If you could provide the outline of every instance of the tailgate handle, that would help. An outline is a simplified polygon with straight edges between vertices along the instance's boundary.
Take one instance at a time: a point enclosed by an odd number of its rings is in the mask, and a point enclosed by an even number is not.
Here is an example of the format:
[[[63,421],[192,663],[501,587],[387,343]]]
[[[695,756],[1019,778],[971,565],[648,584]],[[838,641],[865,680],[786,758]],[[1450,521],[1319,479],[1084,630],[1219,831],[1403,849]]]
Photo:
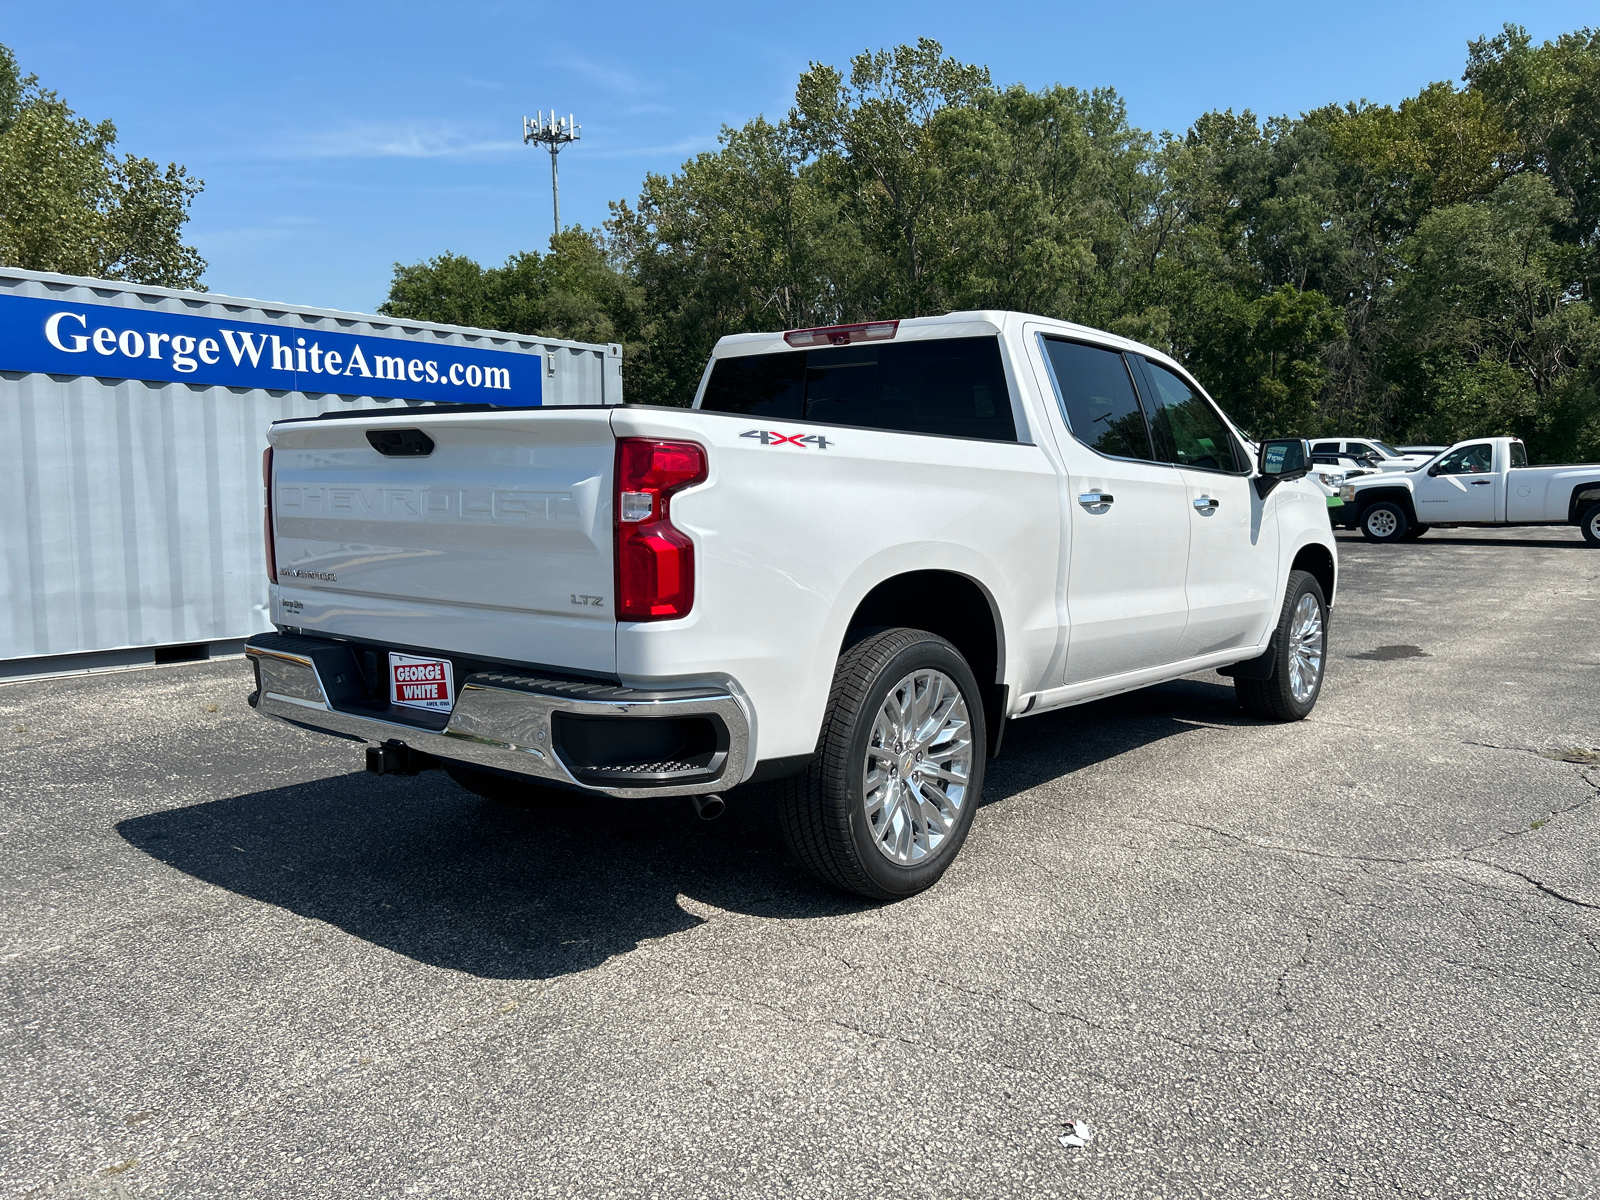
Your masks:
[[[435,444],[429,436],[419,429],[376,429],[366,431],[366,438],[373,448],[385,456],[396,457],[426,456],[432,453]]]

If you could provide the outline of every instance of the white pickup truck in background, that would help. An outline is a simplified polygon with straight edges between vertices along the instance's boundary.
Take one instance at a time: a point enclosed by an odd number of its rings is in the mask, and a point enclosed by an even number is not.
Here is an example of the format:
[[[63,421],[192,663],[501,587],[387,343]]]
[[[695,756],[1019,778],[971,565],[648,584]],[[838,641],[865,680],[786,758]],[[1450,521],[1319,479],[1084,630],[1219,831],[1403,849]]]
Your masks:
[[[1319,456],[1334,454],[1347,456],[1357,460],[1369,469],[1386,472],[1405,471],[1424,464],[1431,459],[1432,454],[1412,453],[1397,449],[1378,439],[1337,437],[1317,440],[1312,443],[1312,455]]]
[[[1328,451],[1318,452],[1313,449],[1312,462],[1308,477],[1324,495],[1330,521],[1334,525],[1341,525],[1340,511],[1344,505],[1341,496],[1343,485],[1347,480],[1378,472],[1378,468],[1367,464],[1367,459],[1359,460],[1346,454]]]
[[[689,795],[706,816],[741,782],[783,778],[783,826],[798,859],[822,880],[869,897],[907,896],[935,882],[965,839],[1005,722],[1213,668],[1232,674],[1244,710],[1274,721],[1304,718],[1320,693],[1337,553],[1304,440],[1266,441],[1253,461],[1242,438],[1189,375],[1159,352],[1105,333],[1025,314],[978,313],[725,338],[717,345],[692,410],[643,406],[502,410],[449,407],[334,414],[272,425],[265,467],[272,632],[249,640],[259,713],[368,743],[368,767],[383,774],[443,767],[458,783],[489,797],[527,798],[550,788],[634,798]]]
[[[1600,547],[1600,464],[1529,465],[1524,444],[1516,438],[1499,437],[1462,441],[1423,465],[1401,474],[1384,473],[1345,481],[1341,492],[1343,520],[1371,541],[1390,542],[1419,537],[1431,527],[1467,525],[1578,525],[1588,545]]]

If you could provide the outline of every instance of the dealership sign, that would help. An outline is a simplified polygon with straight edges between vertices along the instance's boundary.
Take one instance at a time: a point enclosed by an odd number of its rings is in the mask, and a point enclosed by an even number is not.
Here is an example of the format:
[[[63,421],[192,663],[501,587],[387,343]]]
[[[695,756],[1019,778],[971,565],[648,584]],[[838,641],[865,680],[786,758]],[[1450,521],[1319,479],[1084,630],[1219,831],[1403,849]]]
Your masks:
[[[542,355],[475,348],[439,341],[357,334],[314,327],[234,321],[214,317],[0,294],[0,370],[434,401],[523,407],[540,405]]]

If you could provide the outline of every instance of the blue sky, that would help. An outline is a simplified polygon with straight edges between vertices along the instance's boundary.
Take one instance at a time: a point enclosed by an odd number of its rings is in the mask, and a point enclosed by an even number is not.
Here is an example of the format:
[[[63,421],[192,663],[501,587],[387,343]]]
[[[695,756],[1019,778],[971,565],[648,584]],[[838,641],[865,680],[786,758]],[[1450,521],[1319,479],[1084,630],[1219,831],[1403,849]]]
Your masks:
[[[563,221],[599,224],[613,198],[635,199],[646,171],[667,171],[715,143],[721,126],[787,112],[797,75],[811,60],[844,65],[852,53],[931,36],[959,59],[989,65],[997,82],[1116,87],[1141,127],[1179,131],[1211,107],[1294,113],[1331,101],[1395,102],[1432,80],[1460,78],[1468,41],[1517,21],[1539,40],[1600,20],[1592,6],[1578,3],[1295,3],[963,4],[378,4],[22,3],[0,0],[0,40],[84,117],[116,120],[123,150],[185,165],[206,181],[188,232],[210,263],[205,280],[214,292],[370,312],[385,296],[392,267],[449,249],[495,265],[516,250],[545,248],[551,227],[548,154],[520,143],[520,117],[542,108],[577,113],[583,140],[561,154]]]

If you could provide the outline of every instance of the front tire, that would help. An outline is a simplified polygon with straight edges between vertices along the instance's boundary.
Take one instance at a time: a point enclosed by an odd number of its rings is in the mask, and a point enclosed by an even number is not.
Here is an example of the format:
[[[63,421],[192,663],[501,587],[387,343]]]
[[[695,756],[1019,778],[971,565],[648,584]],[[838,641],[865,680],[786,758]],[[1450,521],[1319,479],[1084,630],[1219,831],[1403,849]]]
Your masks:
[[[1414,524],[1408,527],[1408,528],[1403,536],[1403,540],[1416,540],[1428,532],[1431,527],[1426,525],[1418,524]]]
[[[1600,547],[1600,504],[1595,504],[1586,510],[1580,518],[1580,525],[1586,543],[1592,547]]]
[[[1284,722],[1303,720],[1312,711],[1319,696],[1326,664],[1327,605],[1320,584],[1311,573],[1298,570],[1290,572],[1284,604],[1274,637],[1276,652],[1272,677],[1265,680],[1235,678],[1236,697],[1243,711],[1260,719]]]
[[[1359,520],[1359,528],[1364,538],[1369,541],[1383,543],[1398,542],[1404,538],[1410,523],[1404,511],[1399,505],[1389,501],[1376,501],[1361,512]]]
[[[980,689],[965,659],[949,642],[925,631],[897,628],[875,633],[854,644],[839,658],[815,756],[805,772],[784,782],[781,819],[788,843],[800,864],[820,880],[839,889],[877,900],[903,899],[931,887],[949,867],[965,839],[981,795],[985,765],[986,729]]]

